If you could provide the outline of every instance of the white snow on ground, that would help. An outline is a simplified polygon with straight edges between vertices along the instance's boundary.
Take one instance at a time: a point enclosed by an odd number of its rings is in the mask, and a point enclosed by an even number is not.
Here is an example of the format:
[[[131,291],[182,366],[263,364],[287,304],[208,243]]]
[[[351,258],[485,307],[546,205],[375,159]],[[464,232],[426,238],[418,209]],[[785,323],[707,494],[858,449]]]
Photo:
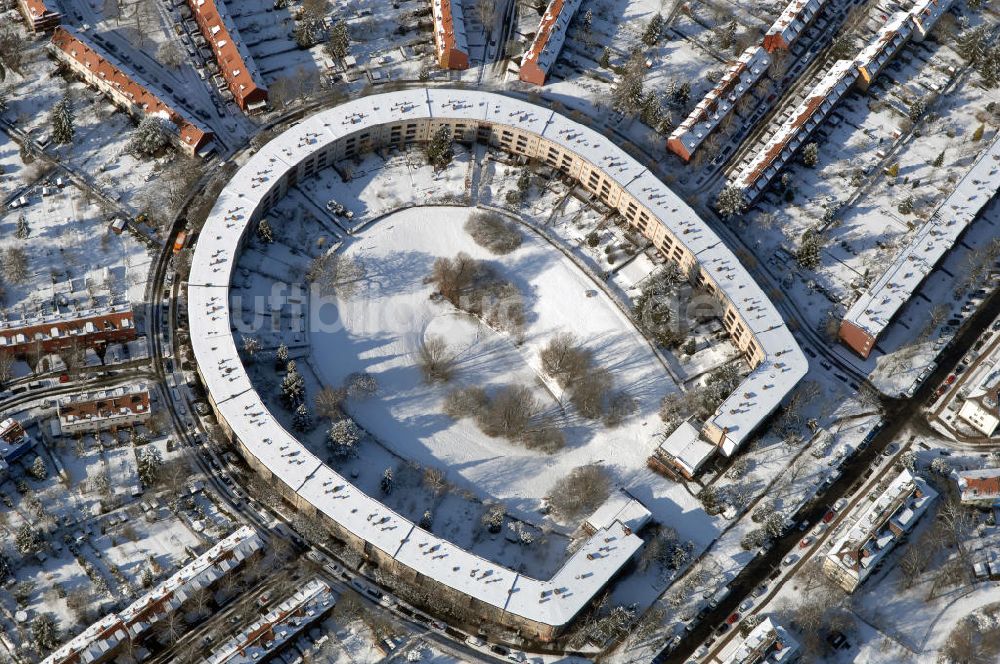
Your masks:
[[[509,508],[525,513],[534,511],[553,483],[576,466],[599,462],[611,469],[617,481],[637,493],[661,520],[701,544],[711,536],[699,505],[683,488],[652,474],[645,467],[659,423],[656,412],[660,398],[675,387],[643,338],[604,296],[587,297],[593,286],[589,279],[539,238],[526,231],[521,249],[498,259],[476,245],[462,227],[470,211],[466,208],[412,208],[393,214],[359,234],[343,251],[365,264],[368,278],[363,289],[350,300],[338,299],[337,307],[343,328],[332,332],[311,331],[314,361],[328,384],[338,384],[353,371],[369,371],[379,379],[381,397],[352,405],[352,414],[374,435],[403,456],[421,463],[445,467],[472,489],[505,501]],[[557,331],[571,330],[594,352],[596,364],[610,369],[616,384],[638,400],[639,410],[621,426],[610,430],[568,412],[560,418],[569,443],[565,449],[551,456],[482,435],[471,421],[453,422],[440,411],[446,387],[426,385],[415,362],[420,342],[428,334],[442,334],[460,354],[455,384],[484,386],[488,389],[515,383],[533,385],[546,410],[557,414],[561,410],[554,393],[547,396],[539,384],[538,352]],[[528,313],[524,345],[519,346],[443,304],[430,301],[431,285],[422,283],[436,257],[453,255],[460,251],[491,262],[505,278],[515,281],[524,295]]]

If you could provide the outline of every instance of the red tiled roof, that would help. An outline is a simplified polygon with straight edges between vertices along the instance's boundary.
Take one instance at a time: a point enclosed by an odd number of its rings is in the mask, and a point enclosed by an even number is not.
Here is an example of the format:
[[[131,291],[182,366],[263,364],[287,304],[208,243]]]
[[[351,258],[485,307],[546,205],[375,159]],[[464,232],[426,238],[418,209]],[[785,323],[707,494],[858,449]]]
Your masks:
[[[241,108],[245,110],[248,104],[267,101],[267,91],[257,81],[252,70],[253,63],[245,61],[235,40],[238,35],[231,34],[222,18],[220,8],[214,0],[187,0],[204,37],[211,45],[219,66],[220,71]]]
[[[198,127],[182,116],[174,109],[166,104],[148,89],[131,78],[102,54],[63,27],[58,27],[53,34],[52,43],[71,58],[125,94],[148,115],[157,115],[170,120],[178,129],[181,141],[195,151],[212,140],[213,134]]]
[[[1000,476],[994,476],[990,477],[964,477],[966,491],[973,493],[978,496],[995,496],[1000,495]]]

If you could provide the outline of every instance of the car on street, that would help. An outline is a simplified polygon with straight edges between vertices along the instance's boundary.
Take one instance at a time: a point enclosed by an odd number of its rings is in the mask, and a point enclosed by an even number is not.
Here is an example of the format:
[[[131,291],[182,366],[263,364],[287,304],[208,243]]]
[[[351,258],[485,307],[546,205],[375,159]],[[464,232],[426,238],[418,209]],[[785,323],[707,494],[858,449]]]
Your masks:
[[[786,567],[790,566],[794,563],[799,559],[798,555],[793,553],[786,556],[782,561],[782,565]]]
[[[847,505],[847,499],[842,497],[836,501],[832,507],[832,511],[838,512],[842,509]]]

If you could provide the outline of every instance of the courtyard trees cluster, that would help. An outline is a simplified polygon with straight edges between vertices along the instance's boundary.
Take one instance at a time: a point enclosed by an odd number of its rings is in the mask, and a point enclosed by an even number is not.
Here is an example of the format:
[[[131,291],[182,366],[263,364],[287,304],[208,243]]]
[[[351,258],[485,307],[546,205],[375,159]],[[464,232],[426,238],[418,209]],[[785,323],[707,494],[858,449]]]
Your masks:
[[[553,336],[539,354],[543,372],[555,381],[569,396],[569,401],[582,417],[593,420],[604,418],[605,424],[613,426],[619,423],[636,408],[635,401],[624,392],[613,393],[614,381],[609,371],[596,365],[592,352],[588,349],[571,333],[560,333]]]
[[[472,418],[480,430],[488,436],[502,438],[523,445],[527,448],[552,453],[565,446],[564,436],[557,426],[553,417],[545,412],[530,388],[520,385],[508,385],[500,388],[491,395],[484,388],[473,386],[453,389],[445,396],[444,413],[453,419]]]
[[[433,284],[436,289],[435,295],[444,299],[460,310],[477,317],[495,330],[508,333],[520,344],[525,318],[523,297],[515,284],[502,278],[488,265],[460,251],[454,258],[442,257],[435,260],[426,282]]]
[[[464,227],[476,243],[494,254],[501,255],[509,254],[520,246],[522,242],[522,236],[520,231],[514,223],[506,219],[498,213],[485,210],[477,210],[471,214]]]

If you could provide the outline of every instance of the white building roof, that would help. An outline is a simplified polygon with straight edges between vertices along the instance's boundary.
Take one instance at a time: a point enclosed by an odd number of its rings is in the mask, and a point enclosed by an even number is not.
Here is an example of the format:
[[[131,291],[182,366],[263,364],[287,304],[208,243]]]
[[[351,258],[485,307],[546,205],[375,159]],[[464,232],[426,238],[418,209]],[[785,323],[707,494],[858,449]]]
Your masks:
[[[635,533],[651,520],[652,516],[648,509],[640,502],[623,490],[619,490],[611,495],[591,516],[586,519],[585,525],[596,531],[610,529],[617,522],[625,526]]]
[[[748,47],[730,67],[719,81],[694,108],[684,121],[680,123],[668,138],[680,141],[692,156],[708,136],[716,130],[723,119],[731,114],[742,97],[746,96],[767,71],[771,61],[769,54],[761,45]]]
[[[895,535],[889,528],[890,524],[906,533],[926,510],[938,495],[923,478],[904,470],[892,480],[883,493],[870,503],[864,502],[849,513],[843,532],[832,545],[826,557],[861,583],[897,541]],[[915,494],[918,489],[921,495],[918,499]]]
[[[333,607],[336,597],[329,585],[319,579],[311,579],[292,595],[280,603],[263,617],[253,622],[239,634],[215,650],[210,657],[203,661],[207,664],[248,664],[265,660]]]
[[[750,631],[740,645],[727,657],[723,660],[723,664],[772,664],[791,661],[799,652],[799,642],[782,626],[775,623],[768,617]]]
[[[709,458],[715,453],[717,447],[701,438],[699,429],[692,425],[688,420],[679,425],[659,446],[658,451],[672,460],[689,475],[694,475],[705,462]]]
[[[745,316],[760,339],[766,358],[714,416],[715,423],[731,431],[730,444],[737,445],[772,411],[807,372],[807,361],[771,303],[737,258],[683,201],[639,163],[597,131],[544,108],[513,98],[483,91],[440,89],[410,89],[360,98],[314,115],[272,140],[246,162],[221,193],[202,230],[189,276],[188,303],[193,349],[207,387],[222,416],[251,453],[310,503],[356,535],[439,582],[530,620],[557,626],[567,623],[642,544],[639,538],[616,529],[596,534],[551,580],[534,580],[467,553],[451,543],[423,531],[356,488],[313,455],[269,413],[253,389],[239,355],[231,328],[228,292],[242,237],[280,177],[314,152],[367,126],[430,118],[489,122],[513,126],[548,138],[599,167],[646,206],[706,263],[710,278]],[[424,554],[433,546],[448,553],[446,557]],[[614,546],[602,543],[609,537]]]
[[[989,147],[982,153],[968,172],[928,220],[919,228],[911,241],[867,291],[863,292],[846,313],[844,320],[854,325],[874,338],[878,338],[920,285],[992,198],[1000,186],[1000,133],[997,133]]]
[[[925,35],[931,31],[941,17],[953,4],[955,0],[917,0],[914,4],[909,13],[913,16],[918,30]]]

